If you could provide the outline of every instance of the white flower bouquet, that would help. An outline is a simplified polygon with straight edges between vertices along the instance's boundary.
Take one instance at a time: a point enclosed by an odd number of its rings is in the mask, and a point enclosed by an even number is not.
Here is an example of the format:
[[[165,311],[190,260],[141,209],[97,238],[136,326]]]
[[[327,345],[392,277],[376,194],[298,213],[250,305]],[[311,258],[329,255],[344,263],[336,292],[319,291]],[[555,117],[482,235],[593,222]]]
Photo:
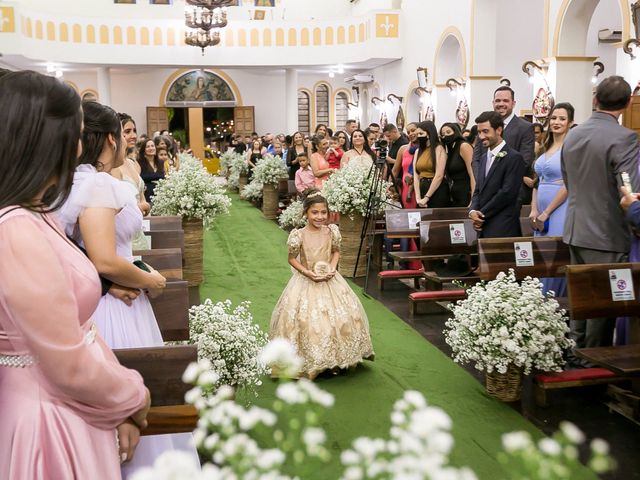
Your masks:
[[[277,187],[281,178],[288,178],[288,173],[286,167],[279,156],[265,155],[262,159],[258,161],[253,171],[253,179],[258,181],[265,185],[272,185]]]
[[[152,200],[153,205],[151,211],[152,215],[176,215],[187,218],[203,219],[204,228],[210,228],[216,216],[227,213],[232,201],[224,192],[224,187],[217,182],[213,176],[208,173],[199,160],[189,155],[182,155],[180,170],[168,173],[165,179],[158,180]]]
[[[229,188],[238,189],[239,187],[240,174],[248,174],[248,165],[245,156],[241,154],[235,154],[229,161],[229,173],[228,184]]]
[[[560,371],[563,364],[563,350],[572,346],[574,342],[567,338],[568,328],[564,317],[565,311],[560,309],[557,301],[550,294],[547,298],[542,292],[542,285],[538,279],[528,277],[518,283],[512,269],[506,274],[502,271],[495,280],[475,285],[468,290],[466,299],[458,302],[452,309],[454,317],[446,321],[445,340],[452,348],[454,361],[462,363],[475,362],[475,367],[481,371],[505,373],[509,365],[521,368],[526,375],[533,369],[544,371]]]
[[[229,175],[231,166],[236,156],[245,157],[241,154],[236,153],[233,149],[230,149],[220,156],[220,173],[224,175]]]
[[[217,375],[217,385],[230,385],[240,387],[253,387],[261,384],[261,377],[267,373],[268,369],[258,361],[258,355],[263,346],[267,343],[267,336],[253,320],[247,301],[233,308],[230,300],[214,303],[208,298],[203,304],[191,307],[189,313],[190,342],[198,346],[199,357],[210,361],[213,369]]]
[[[370,192],[380,172],[361,162],[350,162],[344,167],[332,174],[323,186],[323,193],[329,204],[330,210],[347,215],[365,215]],[[374,194],[373,204],[379,204],[379,211],[384,210],[384,203],[387,198],[387,193],[390,183],[385,181],[379,181],[377,190]]]
[[[250,183],[245,186],[241,194],[241,198],[252,201],[260,201],[263,197],[263,183],[254,177]]]
[[[283,210],[278,219],[279,225],[283,228],[300,228],[304,227],[307,223],[306,219],[303,215],[303,201],[297,200],[291,203],[285,210]]]

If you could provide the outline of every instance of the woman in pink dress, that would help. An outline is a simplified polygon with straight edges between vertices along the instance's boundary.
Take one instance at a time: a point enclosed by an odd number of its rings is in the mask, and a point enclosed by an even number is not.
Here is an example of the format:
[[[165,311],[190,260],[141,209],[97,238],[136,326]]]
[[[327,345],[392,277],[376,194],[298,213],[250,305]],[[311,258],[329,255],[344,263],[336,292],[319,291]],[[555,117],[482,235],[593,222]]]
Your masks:
[[[0,133],[5,140],[0,143],[0,249],[0,466],[0,478],[16,480],[50,479],[120,478],[120,463],[132,456],[139,433],[138,427],[145,427],[150,396],[138,373],[122,367],[96,331],[91,317],[102,292],[97,272],[85,255],[66,238],[51,214],[68,196],[79,146],[82,118],[79,95],[69,87],[53,78],[26,71],[7,74],[0,79]]]
[[[326,156],[327,150],[329,146],[329,139],[325,137],[314,136],[312,140],[312,144],[314,152],[311,156],[310,163],[312,170],[316,178],[316,187],[321,190],[324,183],[337,169],[331,168]]]

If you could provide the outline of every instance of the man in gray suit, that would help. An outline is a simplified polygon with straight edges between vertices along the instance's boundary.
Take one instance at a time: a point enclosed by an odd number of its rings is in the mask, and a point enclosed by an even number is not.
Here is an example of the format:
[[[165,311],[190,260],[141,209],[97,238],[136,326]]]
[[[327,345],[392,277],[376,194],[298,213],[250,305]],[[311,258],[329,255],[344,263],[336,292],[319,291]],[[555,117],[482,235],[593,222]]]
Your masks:
[[[625,171],[630,175],[633,191],[639,191],[638,160],[639,147],[636,133],[619,125],[618,119],[630,102],[631,88],[621,76],[611,76],[602,81],[597,88],[595,98],[596,110],[589,119],[569,132],[563,145],[561,155],[562,174],[568,191],[568,203],[563,238],[570,248],[572,264],[615,263],[627,261],[631,234],[623,212],[619,205],[621,196],[619,188],[622,184],[620,174]],[[615,318],[597,318],[584,321],[571,321],[571,336],[576,342],[576,348],[607,346],[612,345]],[[589,365],[570,354],[569,365],[577,367]]]
[[[500,115],[504,123],[504,128],[502,136],[508,146],[521,154],[525,164],[525,173],[522,179],[517,208],[523,205],[531,203],[531,193],[534,182],[533,166],[534,160],[534,144],[535,146],[533,124],[515,115],[514,110],[516,104],[514,91],[509,86],[501,86],[494,91],[493,105],[494,111]],[[487,154],[487,149],[481,142],[477,142],[474,149],[473,162],[476,179],[482,173],[477,169]]]

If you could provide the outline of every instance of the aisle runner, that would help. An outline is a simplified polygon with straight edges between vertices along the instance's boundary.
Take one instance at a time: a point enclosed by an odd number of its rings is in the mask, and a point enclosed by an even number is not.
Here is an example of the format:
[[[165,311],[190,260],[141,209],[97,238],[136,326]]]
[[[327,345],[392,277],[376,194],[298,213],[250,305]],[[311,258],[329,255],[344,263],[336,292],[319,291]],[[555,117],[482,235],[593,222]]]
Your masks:
[[[387,437],[390,424],[389,413],[394,402],[402,396],[404,389],[421,390],[429,403],[444,408],[453,419],[455,444],[452,460],[456,465],[467,465],[474,469],[481,479],[503,478],[495,454],[500,449],[500,434],[515,430],[528,430],[538,438],[542,433],[508,406],[487,397],[479,383],[380,303],[360,296],[368,315],[376,357],[375,362],[366,362],[355,371],[345,375],[317,380],[318,385],[335,395],[336,403],[325,418],[325,426],[332,449],[332,467],[327,471],[309,476],[300,471],[304,479],[318,478],[324,480],[338,479],[341,470],[335,448],[345,449],[354,438],[362,435]],[[267,331],[273,308],[292,272],[287,262],[286,234],[275,223],[263,219],[259,210],[234,195],[230,215],[217,220],[213,231],[205,233],[205,282],[201,288],[201,297],[219,301],[229,298],[235,303],[251,299],[254,318]],[[257,405],[271,405],[276,384],[267,380],[260,389]]]

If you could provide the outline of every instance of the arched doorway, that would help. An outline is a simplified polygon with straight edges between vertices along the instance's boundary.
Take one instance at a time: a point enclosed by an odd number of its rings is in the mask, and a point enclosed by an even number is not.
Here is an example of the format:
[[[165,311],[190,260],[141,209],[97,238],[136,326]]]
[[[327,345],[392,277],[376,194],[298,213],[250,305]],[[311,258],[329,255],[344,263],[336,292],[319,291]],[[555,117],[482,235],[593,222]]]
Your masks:
[[[466,78],[466,55],[461,34],[456,28],[450,27],[442,33],[438,49],[436,51],[434,65],[434,82],[436,86],[436,101],[434,106],[437,118],[439,123],[450,122],[455,122],[456,118],[456,112],[459,102],[466,101],[466,93],[463,87],[456,90],[450,91],[446,84],[447,80],[451,78],[462,79]]]

